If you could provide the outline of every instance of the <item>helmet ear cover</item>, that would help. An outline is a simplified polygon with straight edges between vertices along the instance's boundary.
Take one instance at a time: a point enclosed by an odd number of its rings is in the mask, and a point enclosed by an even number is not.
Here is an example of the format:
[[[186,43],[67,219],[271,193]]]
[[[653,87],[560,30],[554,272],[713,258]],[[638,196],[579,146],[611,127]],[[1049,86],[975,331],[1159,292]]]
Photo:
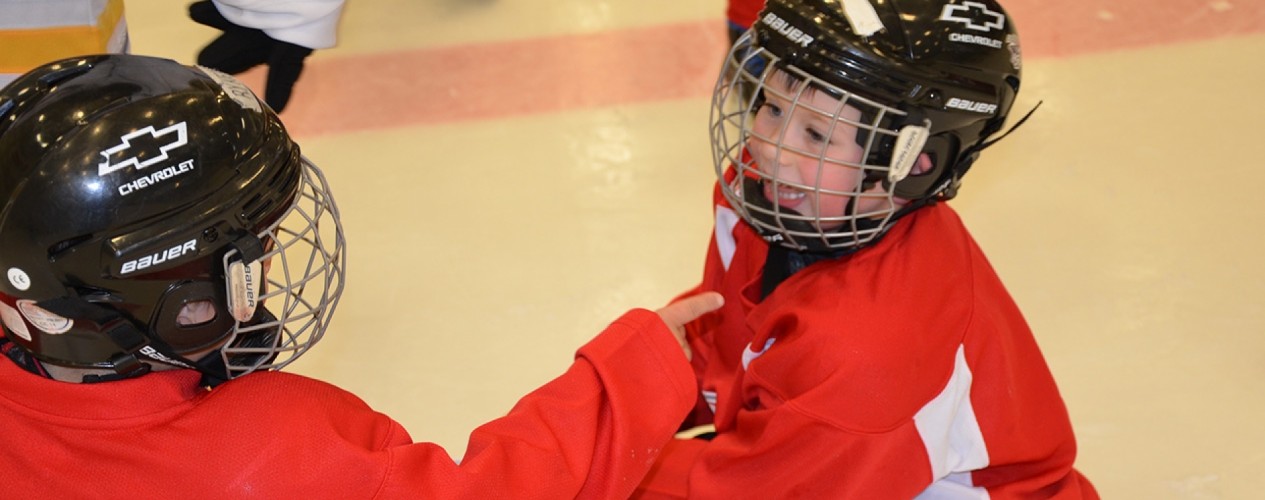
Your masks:
[[[122,378],[127,378],[141,375],[149,371],[149,366],[139,361],[138,353],[145,358],[187,368],[193,368],[192,362],[177,354],[165,342],[145,334],[132,320],[113,308],[98,304],[81,297],[62,297],[38,302],[38,306],[55,314],[86,320],[97,325],[100,335],[118,347],[118,352],[110,357],[106,363],[94,367],[111,369]],[[41,355],[34,353],[38,359]]]
[[[957,138],[948,134],[939,134],[927,138],[925,143],[921,150],[921,154],[928,154],[932,167],[928,171],[909,175],[896,182],[893,187],[889,186],[895,196],[906,199],[917,200],[931,196],[944,187],[947,180],[961,178],[955,173],[957,169],[950,165],[957,156],[960,149]]]
[[[951,158],[953,155],[944,155],[944,143],[952,138],[930,136],[932,123],[920,108],[904,105],[896,107],[904,116],[884,114],[882,119],[878,119],[878,110],[859,101],[852,101],[850,105],[861,109],[861,122],[881,128],[899,131],[894,135],[880,135],[870,144],[871,131],[863,126],[857,129],[856,143],[862,147],[871,147],[865,163],[873,165],[887,165],[886,171],[870,170],[865,173],[864,189],[868,190],[881,181],[885,190],[890,191],[896,196],[909,199],[915,199],[923,197],[945,166],[935,161],[939,158]],[[922,153],[928,154],[932,161],[932,168],[923,172],[914,172],[913,168]],[[894,183],[896,190],[891,190]]]
[[[226,295],[223,287],[211,281],[185,281],[174,285],[162,296],[154,318],[150,323],[156,336],[162,339],[178,353],[187,353],[199,351],[213,346],[224,339],[234,326],[234,318],[228,313]],[[178,318],[185,305],[202,301],[212,304],[215,316],[209,320],[194,324],[181,324]]]

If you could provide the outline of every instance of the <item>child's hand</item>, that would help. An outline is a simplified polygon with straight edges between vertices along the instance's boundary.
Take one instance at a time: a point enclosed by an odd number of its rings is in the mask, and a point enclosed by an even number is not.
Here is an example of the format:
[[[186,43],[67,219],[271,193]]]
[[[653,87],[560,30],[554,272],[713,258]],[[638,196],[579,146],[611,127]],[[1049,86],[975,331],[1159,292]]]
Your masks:
[[[692,352],[685,338],[685,332],[684,325],[705,314],[716,310],[723,305],[725,299],[718,293],[709,291],[685,298],[664,306],[656,311],[672,332],[682,347],[687,358],[692,358]]]

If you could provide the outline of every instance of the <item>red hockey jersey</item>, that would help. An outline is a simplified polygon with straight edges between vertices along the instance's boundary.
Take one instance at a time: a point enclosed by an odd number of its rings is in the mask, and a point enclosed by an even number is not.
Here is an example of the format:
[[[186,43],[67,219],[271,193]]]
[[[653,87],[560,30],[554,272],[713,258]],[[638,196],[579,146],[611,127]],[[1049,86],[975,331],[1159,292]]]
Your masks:
[[[0,357],[0,416],[5,444],[0,447],[0,489],[4,498],[257,498],[280,499],[424,498],[607,499],[628,497],[697,397],[688,364],[670,333],[654,313],[638,309],[624,316],[582,348],[569,371],[521,399],[508,415],[477,428],[459,465],[438,445],[412,442],[402,425],[370,408],[354,395],[326,383],[284,372],[257,372],[205,391],[197,386],[199,375],[191,370],[161,371],[130,380],[91,384],[72,384],[41,378]]]
[[[1003,498],[1097,498],[1092,485],[1072,467],[1077,446],[1063,401],[1028,326],[999,279],[954,211],[946,203],[924,208],[902,219],[879,244],[850,256],[815,263],[788,278],[762,301],[758,294],[768,246],[717,196],[716,225],[699,290],[717,290],[727,298],[723,308],[688,325],[696,370],[704,396],[691,424],[715,423],[714,440],[678,440],[669,445],[639,491],[639,498],[810,498],[814,499]]]

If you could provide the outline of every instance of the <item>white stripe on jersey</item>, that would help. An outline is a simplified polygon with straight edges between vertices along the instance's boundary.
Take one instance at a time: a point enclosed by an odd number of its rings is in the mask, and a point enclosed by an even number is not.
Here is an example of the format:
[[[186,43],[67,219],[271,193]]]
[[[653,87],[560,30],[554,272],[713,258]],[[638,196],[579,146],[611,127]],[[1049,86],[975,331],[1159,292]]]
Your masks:
[[[988,499],[989,495],[986,489],[973,486],[970,471],[981,469],[989,464],[988,452],[970,400],[970,391],[973,377],[964,355],[964,346],[960,345],[956,353],[954,371],[944,390],[915,415],[915,424],[923,441],[931,465],[934,483],[916,498],[922,500],[939,499]]]
[[[969,471],[950,474],[944,478],[935,482],[917,496],[914,500],[989,500],[990,496],[987,490],[983,488],[973,486]]]
[[[716,220],[715,229],[715,239],[722,263],[725,270],[728,270],[734,254],[736,250],[736,244],[733,231],[739,220],[738,215],[732,209],[721,206],[717,206],[715,216]]]
[[[703,398],[711,410],[713,414],[716,412],[717,402],[717,394],[715,391],[707,390],[700,391]]]
[[[776,339],[771,338],[766,340],[766,342],[761,350],[757,351],[753,350],[751,343],[747,346],[742,354],[741,363],[745,371],[749,365],[750,362],[762,355],[771,345],[773,345]]]

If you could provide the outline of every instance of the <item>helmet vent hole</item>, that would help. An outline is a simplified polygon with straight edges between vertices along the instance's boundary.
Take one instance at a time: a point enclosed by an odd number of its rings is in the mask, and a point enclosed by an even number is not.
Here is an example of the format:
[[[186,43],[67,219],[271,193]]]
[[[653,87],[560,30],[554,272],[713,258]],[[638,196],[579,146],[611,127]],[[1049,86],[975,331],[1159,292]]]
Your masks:
[[[199,300],[186,303],[181,308],[177,316],[177,325],[184,327],[198,326],[210,323],[215,319],[217,315],[214,304],[208,300]]]
[[[289,193],[284,198],[256,195],[242,205],[241,217],[244,221],[257,223],[262,222],[272,223],[289,204],[293,194],[297,192],[301,176],[287,169],[281,169],[267,181],[274,193]]]
[[[73,66],[55,70],[42,76],[38,80],[39,84],[45,88],[54,86],[65,81],[83,74],[94,67],[90,64],[78,64]]]
[[[48,256],[50,260],[55,260],[61,254],[82,243],[91,239],[91,235],[83,235],[72,238],[61,241],[50,246],[48,250]]]
[[[273,204],[270,199],[266,199],[259,196],[255,196],[250,201],[243,205],[243,209],[242,218],[247,221],[258,221],[270,209]]]

